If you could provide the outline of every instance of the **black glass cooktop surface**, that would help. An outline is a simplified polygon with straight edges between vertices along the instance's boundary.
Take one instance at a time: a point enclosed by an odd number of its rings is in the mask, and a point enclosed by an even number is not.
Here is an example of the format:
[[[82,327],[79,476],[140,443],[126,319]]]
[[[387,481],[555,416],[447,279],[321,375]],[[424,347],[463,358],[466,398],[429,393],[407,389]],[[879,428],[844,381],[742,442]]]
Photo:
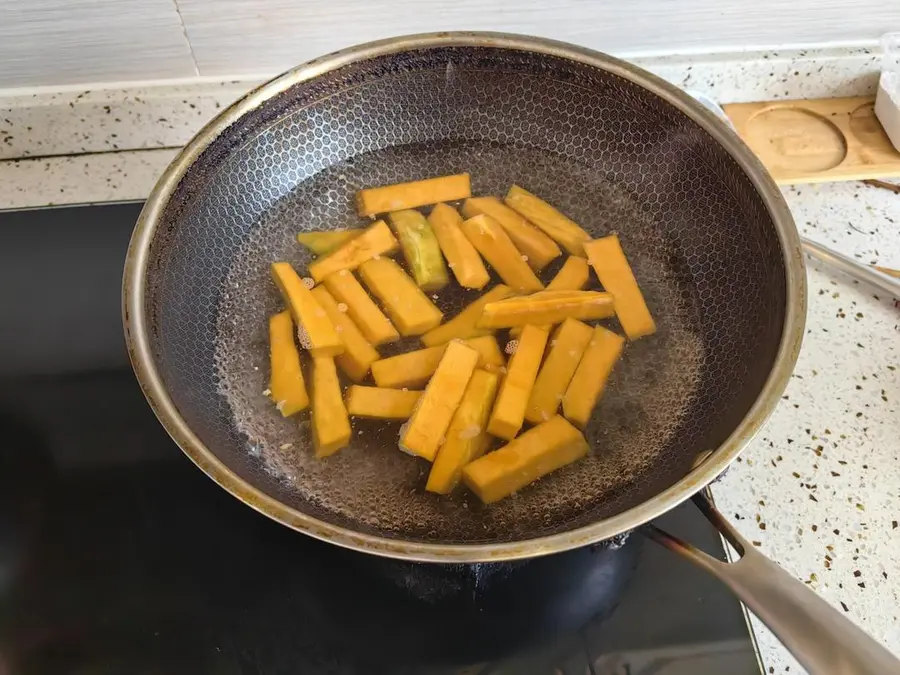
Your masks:
[[[598,675],[758,674],[760,670],[742,608],[719,583],[636,534],[619,547],[594,547],[524,563],[452,567],[405,564],[341,550],[283,528],[230,497],[194,467],[167,436],[146,404],[129,368],[121,333],[119,291],[123,256],[140,204],[110,205],[0,213],[0,629],[0,675],[267,675],[271,674]],[[717,534],[688,504],[660,519],[665,526],[711,552],[724,556]]]

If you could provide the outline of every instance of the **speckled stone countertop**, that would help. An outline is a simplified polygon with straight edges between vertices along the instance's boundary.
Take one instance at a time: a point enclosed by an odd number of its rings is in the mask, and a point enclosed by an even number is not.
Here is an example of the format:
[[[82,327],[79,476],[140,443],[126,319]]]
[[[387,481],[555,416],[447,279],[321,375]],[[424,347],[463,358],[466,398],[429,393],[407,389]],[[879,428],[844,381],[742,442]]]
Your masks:
[[[808,329],[798,365],[781,403],[762,432],[712,490],[721,509],[748,539],[900,656],[900,415],[896,414],[900,397],[900,310],[888,299],[810,262]],[[145,198],[159,173],[203,122],[253,85],[250,81],[218,84],[0,96],[0,161],[0,209]],[[877,73],[877,57],[866,49],[647,60],[640,64],[686,88],[701,91],[722,102],[872,93]],[[900,269],[900,194],[854,182],[784,188],[784,192],[802,235],[863,261]],[[754,619],[765,669],[772,673],[803,673],[781,645]]]
[[[172,85],[155,85],[25,92],[0,93],[0,209],[143,198],[174,155],[212,116],[260,83],[254,79]],[[873,94],[876,88],[880,54],[865,48],[748,52],[634,59],[634,63],[685,89],[700,92],[722,103],[776,99]]]
[[[782,400],[762,432],[712,490],[718,504],[746,538],[900,655],[900,329],[900,312],[893,299],[883,297],[813,261],[808,261],[809,299],[806,332],[798,363]],[[783,191],[802,235],[866,262],[900,268],[900,194],[855,182],[786,187]],[[754,620],[764,665],[776,674],[804,672],[771,635]]]

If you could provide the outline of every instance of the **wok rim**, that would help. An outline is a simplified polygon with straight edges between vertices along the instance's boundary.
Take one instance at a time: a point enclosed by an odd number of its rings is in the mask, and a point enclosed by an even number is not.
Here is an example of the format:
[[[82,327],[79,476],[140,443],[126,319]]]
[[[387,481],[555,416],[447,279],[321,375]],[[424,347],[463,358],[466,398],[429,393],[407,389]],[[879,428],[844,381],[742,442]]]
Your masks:
[[[728,126],[685,92],[641,68],[593,50],[543,38],[494,32],[439,32],[398,37],[357,45],[304,63],[259,86],[221,112],[197,133],[165,170],[151,192],[138,219],[128,247],[123,275],[122,306],[125,338],[134,373],[152,409],[173,440],[196,465],[221,487],[259,512],[288,527],[318,539],[361,552],[411,561],[449,563],[499,562],[541,556],[600,542],[630,531],[672,509],[717,478],[755,437],[778,403],[796,363],[804,333],[807,297],[805,268],[799,234],[781,192],[755,155]],[[152,357],[144,302],[150,245],[166,207],[179,182],[203,151],[235,121],[295,85],[354,62],[400,52],[448,46],[498,48],[558,57],[602,69],[651,91],[684,113],[716,140],[742,169],[759,194],[776,228],[785,267],[786,296],[785,319],[776,358],[765,382],[752,407],[723,444],[705,457],[690,473],[657,495],[615,516],[564,532],[515,542],[474,544],[447,544],[412,541],[362,533],[315,518],[285,504],[254,487],[231,471],[190,429],[167,392]]]

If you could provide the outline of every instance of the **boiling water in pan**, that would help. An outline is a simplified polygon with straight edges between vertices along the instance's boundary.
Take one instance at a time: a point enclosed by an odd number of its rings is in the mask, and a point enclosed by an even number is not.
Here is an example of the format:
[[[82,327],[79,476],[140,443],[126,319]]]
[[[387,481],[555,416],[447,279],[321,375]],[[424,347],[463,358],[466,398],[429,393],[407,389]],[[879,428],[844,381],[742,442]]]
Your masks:
[[[218,313],[217,362],[221,393],[227,398],[236,427],[247,437],[247,451],[305,499],[373,531],[418,539],[463,542],[514,539],[559,529],[559,524],[616,504],[635,481],[677,459],[678,450],[668,443],[690,405],[700,378],[705,349],[696,331],[698,305],[691,292],[668,266],[673,254],[663,239],[661,225],[650,218],[638,199],[590,170],[555,154],[497,144],[448,142],[406,145],[359,156],[309,178],[278,203],[256,224],[230,269]],[[472,174],[473,193],[503,195],[511,183],[518,183],[557,206],[597,237],[617,230],[660,329],[656,335],[628,345],[586,432],[593,449],[587,458],[488,508],[461,488],[449,499],[424,492],[429,464],[397,450],[398,424],[355,420],[351,446],[323,461],[312,457],[308,416],[283,420],[264,393],[268,386],[267,316],[283,307],[269,274],[270,262],[287,259],[302,275],[311,257],[294,239],[298,231],[359,226],[352,199],[359,188],[465,171]],[[455,284],[437,294],[435,301],[449,318],[479,293],[460,291]],[[379,350],[385,355],[422,346],[413,340]],[[564,255],[542,275],[546,282],[564,261]]]

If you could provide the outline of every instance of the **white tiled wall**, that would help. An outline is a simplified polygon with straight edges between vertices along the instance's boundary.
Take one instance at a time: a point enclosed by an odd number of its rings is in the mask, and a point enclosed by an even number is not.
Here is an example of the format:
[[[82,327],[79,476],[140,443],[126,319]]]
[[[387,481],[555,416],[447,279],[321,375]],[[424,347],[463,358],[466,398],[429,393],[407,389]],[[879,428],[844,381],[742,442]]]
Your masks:
[[[620,55],[661,54],[694,51],[728,51],[785,46],[874,41],[883,31],[900,30],[900,2],[896,0],[687,0],[523,0],[491,2],[487,0],[27,0],[0,0],[0,88],[27,86],[249,74],[273,74],[312,57],[359,42],[405,33],[459,29],[497,30],[535,34],[575,42]]]
[[[178,78],[195,76],[197,72],[174,0],[0,0],[0,89],[73,83],[139,80],[150,78]]]
[[[177,0],[200,71],[211,74],[281,70],[308,59],[351,44],[404,33],[445,30],[495,30],[533,34],[569,41],[616,54],[672,53],[686,51],[715,51],[794,44],[874,40],[891,25],[900,31],[900,0],[631,0],[431,0]]]

